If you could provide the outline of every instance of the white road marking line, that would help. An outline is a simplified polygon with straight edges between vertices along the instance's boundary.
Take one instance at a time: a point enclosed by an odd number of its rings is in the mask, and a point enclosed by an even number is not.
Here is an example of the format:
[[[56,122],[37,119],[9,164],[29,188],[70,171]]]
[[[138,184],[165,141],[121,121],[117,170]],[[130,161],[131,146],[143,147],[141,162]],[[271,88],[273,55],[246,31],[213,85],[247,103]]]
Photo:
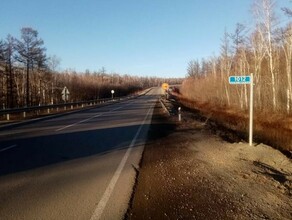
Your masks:
[[[124,105],[126,106],[123,106],[110,110],[110,112],[115,111],[119,109],[123,108],[128,105]]]
[[[12,148],[16,147],[18,145],[14,144],[16,145],[12,145],[8,147],[1,149],[0,148],[0,152],[3,152]]]
[[[94,116],[80,121],[66,126],[58,129],[54,131],[60,131],[65,129],[76,125],[87,121],[92,119],[103,115],[104,114],[98,114]]]
[[[132,149],[140,133],[142,128],[145,124],[150,112],[152,108],[150,108],[147,113],[143,121],[135,135],[130,145],[122,159],[110,182],[105,191],[94,212],[90,220],[96,220],[100,219],[103,213],[104,208],[105,208],[110,197],[112,193],[124,167],[126,163]]]
[[[78,124],[81,122],[79,122],[69,125],[66,126],[58,129],[54,131],[60,131],[73,126]]]
[[[133,103],[131,102],[128,103],[123,106],[119,107],[118,107],[109,111],[110,112],[111,112],[124,108],[129,105]]]
[[[13,135],[18,134],[24,133],[22,132],[24,131],[14,132],[12,133],[8,131],[9,132],[3,133],[1,133],[0,136],[12,135],[13,133]]]
[[[80,121],[69,125],[63,127],[56,130],[55,130],[56,132],[59,131],[63,130],[67,128],[72,127],[79,124],[87,121],[100,116],[104,115],[106,113],[100,113],[102,114],[98,114],[94,116]],[[127,104],[123,106],[110,110],[109,112],[112,112],[125,107],[129,105],[131,103]]]

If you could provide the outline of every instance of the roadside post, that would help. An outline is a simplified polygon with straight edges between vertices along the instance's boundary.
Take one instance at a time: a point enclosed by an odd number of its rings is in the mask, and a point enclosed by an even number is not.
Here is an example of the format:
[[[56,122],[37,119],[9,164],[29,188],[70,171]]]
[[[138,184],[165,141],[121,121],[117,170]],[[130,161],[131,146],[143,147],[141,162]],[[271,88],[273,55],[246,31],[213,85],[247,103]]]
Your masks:
[[[113,99],[115,91],[113,90],[111,90],[112,98]]]
[[[252,146],[253,140],[253,74],[252,72],[250,76],[229,76],[229,84],[249,84],[250,86],[250,98],[249,115],[249,145]]]

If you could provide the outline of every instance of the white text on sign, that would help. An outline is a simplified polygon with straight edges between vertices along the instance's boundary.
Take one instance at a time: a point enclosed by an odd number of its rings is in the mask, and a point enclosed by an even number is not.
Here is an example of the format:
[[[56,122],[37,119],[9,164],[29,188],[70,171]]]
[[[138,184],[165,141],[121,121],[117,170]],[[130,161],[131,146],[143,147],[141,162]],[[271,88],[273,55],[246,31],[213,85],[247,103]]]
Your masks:
[[[251,77],[249,76],[230,76],[229,79],[229,83],[232,84],[250,84],[251,82]]]

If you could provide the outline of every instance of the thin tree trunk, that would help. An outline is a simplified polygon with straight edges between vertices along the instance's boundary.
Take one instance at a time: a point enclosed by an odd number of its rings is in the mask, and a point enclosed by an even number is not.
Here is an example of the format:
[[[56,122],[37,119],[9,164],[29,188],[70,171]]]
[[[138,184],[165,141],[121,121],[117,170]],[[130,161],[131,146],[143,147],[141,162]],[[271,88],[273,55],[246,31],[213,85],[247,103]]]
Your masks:
[[[27,61],[26,74],[26,106],[29,106],[30,104],[30,96],[29,98],[30,94],[30,90],[29,81],[30,83],[29,76],[29,61]]]
[[[9,98],[10,98],[9,104],[9,108],[13,108],[14,106],[14,101],[13,86],[13,76],[12,63],[10,58],[9,61],[9,78],[10,90],[10,94]]]

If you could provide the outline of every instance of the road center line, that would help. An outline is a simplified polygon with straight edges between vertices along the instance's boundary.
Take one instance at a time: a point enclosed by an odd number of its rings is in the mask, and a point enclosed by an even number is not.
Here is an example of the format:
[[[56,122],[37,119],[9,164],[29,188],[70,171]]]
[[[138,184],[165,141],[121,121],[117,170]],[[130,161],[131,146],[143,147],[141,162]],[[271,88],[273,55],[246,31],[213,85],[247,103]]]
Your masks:
[[[0,152],[4,152],[5,151],[13,148],[17,146],[16,144],[14,145],[12,145],[8,147],[1,149],[0,148]]]
[[[123,106],[110,110],[110,112],[115,111],[119,109],[123,108],[128,105],[128,104],[124,106]]]
[[[85,122],[94,118],[96,118],[103,115],[104,114],[98,114],[94,116],[80,121],[66,126],[58,129],[54,131],[60,131],[65,129],[76,125],[81,123]]]
[[[111,180],[104,193],[95,210],[90,220],[96,220],[100,219],[103,213],[104,208],[105,208],[110,197],[112,193],[124,167],[130,154],[133,147],[140,133],[142,128],[145,124],[148,117],[150,113],[152,108],[149,108],[149,109],[143,121],[135,135],[130,145],[122,159]]]
[[[107,113],[106,111],[105,113],[101,113],[94,116],[80,121],[69,125],[63,127],[56,130],[55,130],[56,132],[59,131],[63,130],[67,128],[72,127],[81,123],[91,120],[91,119],[99,117]],[[129,103],[125,105],[111,110],[107,112],[112,112],[123,108],[129,105],[130,104],[132,103]]]

